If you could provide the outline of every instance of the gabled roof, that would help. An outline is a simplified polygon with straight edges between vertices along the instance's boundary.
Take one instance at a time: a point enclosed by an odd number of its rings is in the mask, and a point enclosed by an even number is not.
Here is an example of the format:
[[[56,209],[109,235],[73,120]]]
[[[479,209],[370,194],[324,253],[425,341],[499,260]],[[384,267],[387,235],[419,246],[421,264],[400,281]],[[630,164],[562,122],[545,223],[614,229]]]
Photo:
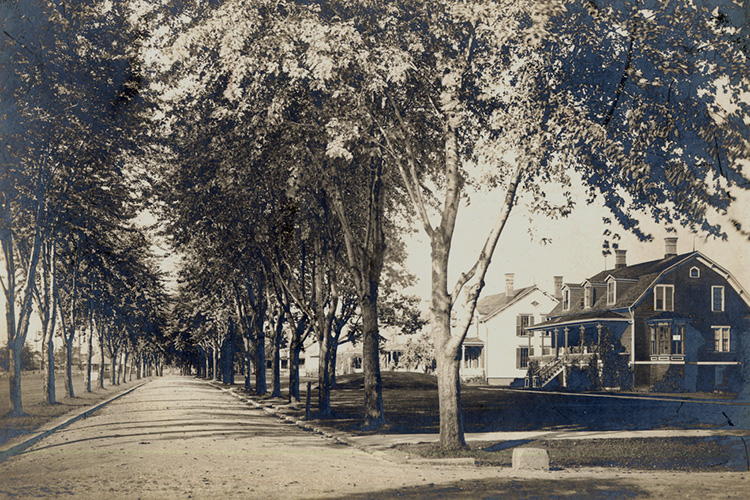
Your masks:
[[[516,303],[536,290],[546,295],[551,296],[542,290],[536,285],[531,286],[515,290],[513,295],[509,298],[506,293],[495,294],[480,298],[477,304],[477,311],[480,316],[480,321],[485,321],[498,314],[510,306]]]
[[[620,311],[635,307],[643,300],[650,289],[658,283],[664,275],[682,266],[694,261],[699,260],[723,275],[746,303],[750,306],[750,296],[730,273],[697,250],[692,252],[615,269],[602,271],[585,281],[596,283],[604,283],[610,277],[616,280],[627,280],[632,285],[622,293],[618,290],[615,304],[607,305],[606,293],[596,298],[596,302],[591,308],[585,308],[578,304],[570,304],[570,310],[562,311],[562,303],[558,304],[549,314],[549,318],[570,317],[585,313],[595,313],[605,311]]]

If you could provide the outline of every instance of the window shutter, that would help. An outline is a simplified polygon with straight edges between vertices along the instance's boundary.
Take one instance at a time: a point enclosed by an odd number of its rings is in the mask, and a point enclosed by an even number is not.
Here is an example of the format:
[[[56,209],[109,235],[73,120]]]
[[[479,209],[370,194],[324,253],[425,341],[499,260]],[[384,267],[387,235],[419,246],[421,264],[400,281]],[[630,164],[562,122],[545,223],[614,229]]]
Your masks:
[[[533,326],[535,324],[535,320],[533,315],[530,315],[529,318],[529,326]]]
[[[709,352],[714,352],[716,331],[713,329],[711,329],[707,339],[707,346],[706,351]]]
[[[733,352],[737,352],[737,348],[736,339],[737,335],[734,335],[734,333],[730,327],[729,330],[729,338],[730,336],[729,343],[730,351]]]
[[[523,333],[522,326],[522,322],[521,317],[519,314],[516,319],[516,334],[517,336],[521,336]]]
[[[516,368],[519,369],[521,368],[521,348],[516,348]]]

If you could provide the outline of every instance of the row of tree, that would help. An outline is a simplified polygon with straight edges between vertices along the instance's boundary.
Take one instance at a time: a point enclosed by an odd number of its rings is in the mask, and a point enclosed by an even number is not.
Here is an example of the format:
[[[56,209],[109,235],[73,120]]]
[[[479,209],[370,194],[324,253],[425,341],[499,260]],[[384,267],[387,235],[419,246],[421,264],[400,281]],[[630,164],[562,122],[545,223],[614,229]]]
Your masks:
[[[747,19],[741,8],[728,2],[715,8],[676,1],[410,1],[349,0],[289,2],[228,0],[223,2],[181,2],[178,11],[149,11],[154,28],[144,51],[144,69],[155,110],[152,116],[174,148],[174,166],[161,178],[161,213],[176,244],[201,274],[209,267],[221,273],[208,281],[229,291],[219,294],[227,308],[236,308],[235,324],[255,342],[256,364],[261,367],[268,296],[277,295],[275,315],[316,333],[321,348],[319,405],[324,413],[328,408],[325,355],[346,281],[351,286],[362,319],[365,423],[372,426],[384,422],[377,351],[378,300],[386,255],[403,230],[398,221],[411,219],[431,240],[432,281],[430,326],[436,352],[442,447],[464,446],[460,407],[459,352],[475,310],[493,252],[513,207],[524,201],[534,212],[558,218],[573,210],[572,183],[581,182],[592,201],[599,197],[622,227],[647,240],[638,223],[642,216],[722,236],[713,212],[724,210],[732,200],[731,191],[748,185],[741,166],[748,157]],[[487,187],[497,194],[497,218],[478,257],[455,279],[448,272],[459,206],[476,187]],[[303,334],[291,338],[293,354]]]
[[[284,328],[289,342],[291,398],[299,398],[298,356],[307,335],[314,335],[320,347],[318,402],[320,414],[330,413],[330,361],[345,324],[354,318],[363,348],[365,426],[384,423],[379,361],[379,328],[390,305],[409,304],[394,293],[404,286],[402,235],[418,227],[430,239],[431,253],[430,325],[439,387],[441,445],[447,449],[464,446],[458,359],[496,244],[514,207],[523,202],[540,215],[563,217],[574,208],[572,186],[581,183],[591,202],[599,198],[622,227],[646,239],[638,221],[645,217],[722,236],[714,213],[728,208],[734,190],[749,186],[741,165],[749,158],[747,12],[730,1],[715,8],[676,1],[620,0],[577,2],[562,0],[345,0],[83,1],[73,6],[54,0],[4,4],[3,62],[2,105],[2,225],[10,351],[20,353],[34,301],[50,336],[59,310],[63,332],[69,332],[84,315],[74,306],[86,297],[107,315],[96,326],[130,332],[158,347],[159,331],[167,322],[170,342],[185,357],[210,354],[213,373],[242,338],[247,372],[255,371],[254,391],[265,393],[266,343],[276,366]],[[497,218],[474,262],[462,263],[463,273],[448,273],[459,209],[474,189],[488,189],[497,199]],[[175,313],[166,320],[166,300],[147,239],[132,220],[145,207],[160,218],[162,235],[181,258]]]
[[[66,350],[65,363],[66,392],[73,397],[72,351],[76,340],[87,339],[86,390],[90,391],[93,338],[97,337],[101,360],[99,384],[103,384],[105,349],[112,362],[113,383],[117,382],[115,365],[120,356],[127,367],[129,355],[139,369],[165,349],[159,340],[166,320],[167,297],[148,236],[136,220],[144,204],[141,175],[134,161],[137,134],[132,107],[140,82],[131,58],[134,30],[123,30],[123,13],[106,8],[106,2],[90,1],[76,2],[38,1],[1,3],[2,33],[0,44],[0,234],[3,266],[0,281],[5,298],[8,341],[7,363],[10,374],[11,415],[23,415],[21,387],[21,358],[34,313],[41,325],[45,393],[48,403],[56,403],[54,340],[60,338]]]

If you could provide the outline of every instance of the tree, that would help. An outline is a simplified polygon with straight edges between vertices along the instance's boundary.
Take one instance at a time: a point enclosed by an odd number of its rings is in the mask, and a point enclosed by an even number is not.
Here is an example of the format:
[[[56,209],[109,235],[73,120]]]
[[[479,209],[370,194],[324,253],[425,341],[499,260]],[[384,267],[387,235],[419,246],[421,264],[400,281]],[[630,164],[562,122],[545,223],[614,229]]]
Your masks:
[[[742,119],[749,106],[738,97],[747,87],[745,57],[735,49],[707,10],[679,3],[654,5],[645,11],[636,3],[584,8],[559,2],[418,2],[341,2],[300,13],[309,40],[300,59],[314,63],[304,69],[316,78],[317,87],[344,80],[363,96],[357,103],[366,106],[379,134],[378,140],[388,164],[399,171],[418,221],[431,241],[432,280],[430,325],[435,346],[440,400],[441,447],[450,449],[464,446],[457,359],[498,240],[514,206],[525,199],[535,211],[553,216],[567,215],[574,206],[568,193],[556,200],[547,196],[544,185],[571,186],[571,176],[579,176],[593,198],[600,194],[620,225],[647,239],[638,226],[639,211],[645,209],[652,218],[721,234],[707,216],[708,208],[724,209],[730,201],[729,190],[743,184],[740,163],[749,153]],[[449,260],[461,200],[472,186],[487,183],[499,192],[498,216],[476,261],[467,266],[453,286],[449,286]],[[721,81],[725,80],[733,105],[720,107],[716,99]],[[687,63],[673,56],[688,48]],[[456,328],[450,324],[453,311],[460,312]],[[616,75],[599,70],[616,67],[623,69]]]

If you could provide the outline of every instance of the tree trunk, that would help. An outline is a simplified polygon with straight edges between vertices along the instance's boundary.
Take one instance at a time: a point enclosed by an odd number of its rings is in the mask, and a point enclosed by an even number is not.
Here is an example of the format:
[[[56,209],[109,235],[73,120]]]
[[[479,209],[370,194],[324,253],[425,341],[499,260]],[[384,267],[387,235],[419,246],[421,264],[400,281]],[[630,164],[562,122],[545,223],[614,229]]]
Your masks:
[[[280,375],[281,365],[281,359],[280,355],[282,335],[281,328],[277,328],[272,344],[272,370],[273,388],[271,394],[272,397],[281,398],[281,379]],[[280,325],[283,320],[279,320]]]
[[[73,342],[71,338],[65,345],[66,353],[66,361],[65,382],[68,394],[71,398],[75,397],[73,384],[72,367],[72,354]]]
[[[139,354],[136,360],[136,379],[139,380],[142,378],[142,363],[143,355]]]
[[[336,387],[336,373],[337,355],[339,343],[338,342],[339,336],[337,335],[331,339],[329,358],[329,385],[332,389]]]
[[[259,326],[256,330],[256,344],[255,348],[256,354],[256,394],[260,395],[264,395],[267,393],[266,370],[265,341],[265,333],[263,330],[263,323],[262,319]]]
[[[93,344],[93,331],[90,331],[88,336],[87,345],[87,354],[86,365],[85,380],[86,392],[92,392],[91,382],[92,370]]]
[[[56,404],[55,383],[54,338],[51,331],[45,340],[47,364],[44,373],[44,386],[46,398],[46,402],[49,404]]]
[[[246,352],[245,365],[245,387],[247,391],[252,392],[252,385],[251,381],[254,353],[254,345],[252,339],[246,335],[244,339],[245,341]]]
[[[113,386],[119,385],[117,374],[117,366],[118,356],[119,352],[116,351],[112,353],[111,366],[111,380]]]
[[[459,375],[460,361],[455,353],[448,352],[441,353],[437,361],[437,370],[439,401],[440,429],[440,440],[441,448],[445,450],[454,450],[466,447],[463,424],[460,391],[460,379]]]
[[[98,383],[99,387],[102,389],[104,388],[105,368],[104,345],[103,335],[100,334],[98,338],[99,342],[100,352],[99,380]]]
[[[220,381],[219,357],[220,350],[219,348],[219,344],[215,343],[212,347],[212,361],[213,365],[212,372],[212,380],[216,381]]]
[[[123,355],[123,359],[121,364],[121,368],[123,372],[122,380],[122,384],[127,382],[128,360],[129,362],[129,352],[126,348]],[[132,369],[131,371],[131,376],[132,374]]]
[[[290,402],[301,402],[300,397],[300,387],[299,389],[300,380],[299,361],[302,344],[296,336],[290,343],[288,364],[289,366],[289,398]]]
[[[16,417],[25,415],[22,410],[21,374],[21,353],[23,342],[14,342],[8,341],[8,348],[9,383],[10,391],[11,411],[6,415]]]
[[[318,410],[321,418],[327,418],[331,416],[330,397],[329,365],[330,351],[330,334],[324,326],[324,331],[319,339],[319,353],[318,376]]]
[[[363,362],[364,384],[364,407],[365,413],[364,426],[369,428],[382,426],[385,422],[382,395],[382,383],[379,359],[379,336],[377,320],[377,296],[369,295],[360,301],[362,318],[363,338]]]

